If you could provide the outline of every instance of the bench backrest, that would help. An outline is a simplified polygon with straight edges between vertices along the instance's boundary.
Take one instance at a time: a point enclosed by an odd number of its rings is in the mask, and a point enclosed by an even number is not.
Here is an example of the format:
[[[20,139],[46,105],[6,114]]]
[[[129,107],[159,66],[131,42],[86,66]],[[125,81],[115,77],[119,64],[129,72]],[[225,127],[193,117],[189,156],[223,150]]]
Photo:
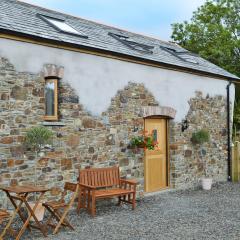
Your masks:
[[[79,171],[79,181],[80,183],[90,185],[96,187],[108,187],[115,186],[119,185],[120,175],[119,171],[119,167],[111,167],[107,168],[96,168],[84,169]]]

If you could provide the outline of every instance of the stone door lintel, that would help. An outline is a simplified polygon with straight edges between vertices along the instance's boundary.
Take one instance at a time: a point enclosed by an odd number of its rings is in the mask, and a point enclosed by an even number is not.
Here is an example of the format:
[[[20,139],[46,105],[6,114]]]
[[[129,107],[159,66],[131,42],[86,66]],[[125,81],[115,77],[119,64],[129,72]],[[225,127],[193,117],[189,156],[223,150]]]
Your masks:
[[[173,119],[175,118],[176,114],[176,110],[170,107],[164,106],[146,106],[142,108],[142,114],[144,118],[152,116],[162,116],[167,117]]]

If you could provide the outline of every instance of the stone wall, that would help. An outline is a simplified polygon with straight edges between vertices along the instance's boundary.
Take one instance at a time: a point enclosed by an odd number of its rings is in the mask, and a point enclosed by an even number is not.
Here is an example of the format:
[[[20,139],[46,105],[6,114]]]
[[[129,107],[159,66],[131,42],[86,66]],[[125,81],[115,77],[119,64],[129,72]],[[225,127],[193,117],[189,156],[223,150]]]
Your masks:
[[[60,122],[65,126],[46,126],[54,132],[53,147],[49,149],[45,149],[45,153],[41,153],[41,158],[32,152],[26,150],[23,145],[25,133],[30,127],[43,124],[44,108],[44,79],[42,74],[35,75],[27,73],[19,73],[15,71],[13,66],[5,58],[0,58],[0,82],[1,86],[0,95],[1,116],[0,117],[0,184],[9,185],[34,183],[54,188],[50,195],[53,197],[59,193],[64,181],[76,181],[78,174],[78,169],[93,166],[99,167],[108,166],[112,166],[118,164],[121,168],[121,173],[123,177],[133,177],[138,179],[140,183],[139,189],[142,189],[143,183],[143,152],[134,153],[127,148],[130,139],[133,135],[137,135],[143,128],[143,119],[141,116],[141,106],[157,105],[157,103],[152,95],[145,89],[143,85],[130,83],[113,98],[107,111],[103,113],[101,117],[94,117],[85,110],[83,106],[79,103],[79,98],[75,93],[73,89],[60,80],[59,85],[59,110]]]
[[[223,181],[227,181],[227,131],[226,127],[227,111],[226,112],[227,105],[226,99],[222,96],[209,97],[209,96],[203,97],[201,92],[196,92],[196,97],[189,100],[190,109],[186,117],[189,123],[188,129],[183,132],[181,130],[181,124],[177,123],[172,123],[170,126],[170,152],[171,158],[170,162],[171,166],[171,185],[177,188],[189,188],[198,186],[200,181],[201,177],[205,175],[209,177],[213,177],[214,182]],[[191,142],[192,133],[202,129],[208,129],[210,135],[210,139],[209,143],[204,143],[203,146],[196,145]]]
[[[0,185],[10,185],[35,183],[53,188],[48,198],[54,197],[59,194],[60,189],[65,181],[76,181],[79,168],[111,166],[118,164],[121,168],[121,175],[128,178],[133,177],[139,180],[138,190],[143,190],[144,178],[144,154],[143,150],[135,152],[128,148],[129,140],[132,136],[137,135],[143,130],[143,119],[142,106],[158,106],[159,104],[143,84],[130,83],[123,89],[118,91],[105,112],[100,116],[95,117],[86,111],[81,104],[81,96],[77,96],[72,88],[60,79],[59,86],[59,111],[60,121],[64,126],[46,126],[54,132],[53,146],[41,153],[41,157],[32,152],[25,149],[23,144],[25,133],[30,127],[43,124],[44,108],[44,79],[42,73],[34,74],[23,72],[17,72],[7,59],[0,58],[0,174]],[[226,100],[220,96],[203,98],[200,92],[195,97],[189,100],[190,109],[186,117],[190,122],[190,126],[185,132],[181,133],[181,124],[170,120],[170,165],[171,187],[182,188],[196,186],[199,179],[202,175],[203,169],[201,163],[201,156],[207,159],[209,172],[217,181],[226,180],[227,169],[226,154]],[[200,149],[192,145],[190,141],[192,132],[203,127],[209,128],[211,135],[211,142],[201,149],[203,155],[199,155]],[[0,204],[7,204],[4,195],[0,193]],[[105,93],[101,92],[98,97]]]

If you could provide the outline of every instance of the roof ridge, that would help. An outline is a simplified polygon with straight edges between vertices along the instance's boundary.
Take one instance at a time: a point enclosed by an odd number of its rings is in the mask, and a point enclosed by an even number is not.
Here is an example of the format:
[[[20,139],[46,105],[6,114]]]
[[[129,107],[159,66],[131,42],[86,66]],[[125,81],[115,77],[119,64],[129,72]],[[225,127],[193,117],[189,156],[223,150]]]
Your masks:
[[[157,37],[150,36],[144,33],[130,31],[122,28],[105,23],[102,23],[96,20],[94,20],[83,18],[79,16],[74,15],[60,11],[48,8],[43,7],[39,5],[30,3],[23,0],[12,0],[10,1],[18,2],[22,4],[33,6],[44,10],[47,11],[51,11],[51,12],[63,14],[63,15],[68,16],[85,21],[87,21],[96,24],[106,27],[108,27],[119,31],[123,31],[127,33],[137,35],[141,37],[146,37],[150,39],[160,41],[164,43],[165,44],[173,45],[177,45],[178,46],[175,42],[174,44],[171,42],[160,39]]]

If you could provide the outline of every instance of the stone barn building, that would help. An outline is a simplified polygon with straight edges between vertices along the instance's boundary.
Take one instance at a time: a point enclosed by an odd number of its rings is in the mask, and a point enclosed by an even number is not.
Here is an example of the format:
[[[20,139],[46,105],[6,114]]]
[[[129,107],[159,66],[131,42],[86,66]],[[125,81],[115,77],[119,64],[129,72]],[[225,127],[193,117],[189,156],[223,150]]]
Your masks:
[[[230,73],[173,43],[163,41],[39,7],[15,0],[0,0],[0,185],[9,185],[33,183],[36,178],[38,185],[52,187],[51,196],[57,195],[64,181],[76,181],[79,168],[112,166],[119,165],[123,177],[139,179],[138,190],[148,192],[157,191],[167,188],[174,188],[178,189],[196,187],[204,173],[203,158],[206,162],[206,172],[216,181],[227,181],[229,176],[230,146],[230,131],[234,98],[234,83],[240,79]],[[54,137],[51,146],[46,147],[39,157],[24,148],[24,136],[32,126],[43,126],[53,131]],[[159,144],[158,150],[130,149],[129,144],[132,137],[141,135],[143,130],[154,131]],[[210,134],[210,141],[200,148],[191,143],[192,133],[206,128]],[[5,196],[1,192],[0,204],[4,204]]]

